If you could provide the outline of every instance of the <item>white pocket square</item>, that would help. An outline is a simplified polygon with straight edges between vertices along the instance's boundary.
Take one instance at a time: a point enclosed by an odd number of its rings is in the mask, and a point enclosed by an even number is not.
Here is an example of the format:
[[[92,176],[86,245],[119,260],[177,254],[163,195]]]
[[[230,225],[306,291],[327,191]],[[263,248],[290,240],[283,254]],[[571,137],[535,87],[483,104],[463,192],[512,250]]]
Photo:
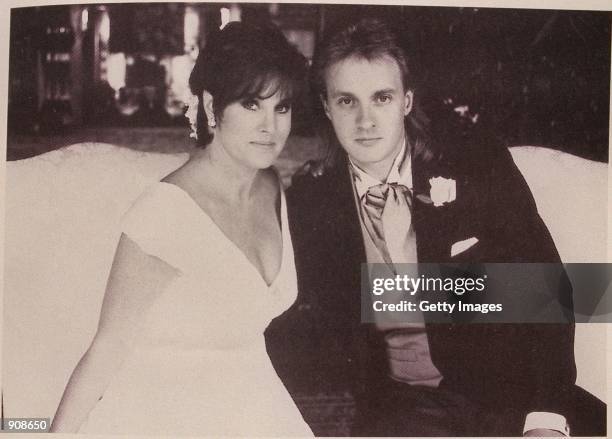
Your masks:
[[[453,257],[465,251],[474,245],[479,241],[477,237],[473,237],[454,243],[451,247],[451,257]]]

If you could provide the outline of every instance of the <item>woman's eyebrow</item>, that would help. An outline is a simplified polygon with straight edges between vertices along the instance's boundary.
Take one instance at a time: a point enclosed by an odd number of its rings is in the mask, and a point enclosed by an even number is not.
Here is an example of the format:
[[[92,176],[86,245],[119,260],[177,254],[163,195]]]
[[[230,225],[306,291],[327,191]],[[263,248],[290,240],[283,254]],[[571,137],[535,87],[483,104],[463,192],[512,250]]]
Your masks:
[[[292,101],[292,99],[288,97],[280,100],[276,105],[277,106],[291,105]]]

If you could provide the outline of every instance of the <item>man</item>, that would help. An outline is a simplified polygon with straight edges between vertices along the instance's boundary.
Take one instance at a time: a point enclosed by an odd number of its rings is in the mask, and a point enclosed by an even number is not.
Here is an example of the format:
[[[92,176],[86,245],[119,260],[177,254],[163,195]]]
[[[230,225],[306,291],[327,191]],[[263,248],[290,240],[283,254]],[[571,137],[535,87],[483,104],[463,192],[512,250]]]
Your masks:
[[[490,139],[469,140],[445,136],[446,126],[436,127],[428,137],[415,116],[414,95],[409,63],[396,38],[383,22],[366,18],[334,34],[319,47],[313,65],[314,86],[333,129],[335,146],[326,166],[296,177],[287,195],[300,289],[298,305],[270,328],[268,334],[269,350],[279,373],[291,390],[295,382],[302,382],[302,388],[352,391],[357,405],[352,434],[357,436],[556,435],[605,433],[605,424],[600,423],[601,405],[593,418],[579,423],[575,411],[590,401],[589,395],[574,386],[573,324],[421,324],[395,327],[382,324],[361,324],[360,288],[362,263],[441,262],[559,262],[559,256],[526,184],[505,148],[497,148]],[[292,337],[295,351],[283,354],[274,349],[279,337]],[[300,363],[288,366],[287,356],[299,356]]]

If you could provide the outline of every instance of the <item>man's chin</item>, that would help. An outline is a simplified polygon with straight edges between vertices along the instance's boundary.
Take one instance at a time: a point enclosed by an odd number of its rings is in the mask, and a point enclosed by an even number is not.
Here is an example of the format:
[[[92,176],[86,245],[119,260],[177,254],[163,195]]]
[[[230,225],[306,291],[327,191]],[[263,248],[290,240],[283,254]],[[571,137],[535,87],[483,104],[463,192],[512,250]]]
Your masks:
[[[360,153],[356,154],[347,151],[347,153],[353,162],[360,167],[365,168],[373,166],[377,167],[383,165],[387,162],[389,162],[389,166],[393,162],[394,158],[393,156],[390,157],[377,151],[369,151],[357,151]]]

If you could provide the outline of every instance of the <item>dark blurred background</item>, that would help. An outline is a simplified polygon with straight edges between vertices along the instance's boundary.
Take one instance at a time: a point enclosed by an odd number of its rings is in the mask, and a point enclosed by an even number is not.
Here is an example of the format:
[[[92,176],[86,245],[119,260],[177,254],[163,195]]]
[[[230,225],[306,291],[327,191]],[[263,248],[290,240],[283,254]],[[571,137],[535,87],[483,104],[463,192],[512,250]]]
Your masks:
[[[430,119],[447,121],[469,131],[483,128],[496,133],[506,145],[543,145],[600,161],[608,161],[608,129],[610,105],[610,12],[395,6],[283,4],[127,3],[123,4],[51,6],[11,9],[11,25],[8,124],[8,160],[25,158],[72,143],[84,141],[102,141],[135,148],[172,152],[191,148],[183,103],[188,95],[187,79],[200,46],[205,44],[208,33],[233,20],[274,20],[305,56],[311,59],[317,42],[336,24],[364,15],[384,17],[400,31],[418,78],[417,96]],[[317,150],[313,134],[314,115],[305,98],[302,106],[296,109],[289,154],[300,154],[306,144]]]

